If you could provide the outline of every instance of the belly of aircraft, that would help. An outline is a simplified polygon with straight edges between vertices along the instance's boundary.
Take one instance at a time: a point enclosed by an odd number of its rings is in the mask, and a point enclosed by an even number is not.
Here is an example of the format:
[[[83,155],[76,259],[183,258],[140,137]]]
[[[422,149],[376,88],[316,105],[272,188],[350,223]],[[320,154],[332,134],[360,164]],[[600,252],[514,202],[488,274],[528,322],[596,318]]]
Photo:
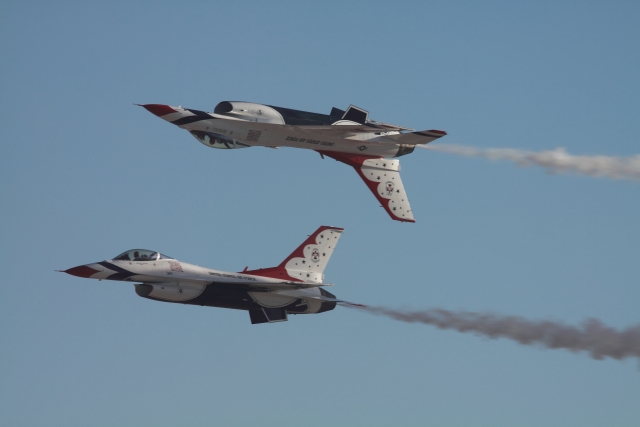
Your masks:
[[[306,313],[311,308],[307,301],[297,298],[277,296],[266,292],[247,292],[243,290],[230,289],[226,286],[207,285],[195,295],[195,289],[190,289],[183,285],[179,287],[166,283],[160,284],[142,284],[136,285],[136,293],[142,297],[158,301],[224,308],[244,310],[255,310],[263,307],[272,308],[276,307],[284,309],[290,313]]]

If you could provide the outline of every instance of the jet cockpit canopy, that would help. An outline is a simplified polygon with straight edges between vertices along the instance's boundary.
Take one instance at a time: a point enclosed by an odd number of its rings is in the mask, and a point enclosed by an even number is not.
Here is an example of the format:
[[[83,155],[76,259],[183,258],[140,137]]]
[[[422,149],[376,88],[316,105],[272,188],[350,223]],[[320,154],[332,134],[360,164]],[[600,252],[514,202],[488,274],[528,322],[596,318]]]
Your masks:
[[[133,261],[155,261],[161,259],[172,259],[174,258],[158,253],[158,252],[142,249],[133,249],[125,252],[112,259],[114,260]]]

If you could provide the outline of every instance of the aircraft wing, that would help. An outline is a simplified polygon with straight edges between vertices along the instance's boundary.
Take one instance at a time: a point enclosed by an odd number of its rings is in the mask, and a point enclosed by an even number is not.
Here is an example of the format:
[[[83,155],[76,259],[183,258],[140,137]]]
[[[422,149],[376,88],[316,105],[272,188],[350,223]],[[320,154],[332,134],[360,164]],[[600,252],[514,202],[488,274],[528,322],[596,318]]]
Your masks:
[[[386,135],[371,139],[370,142],[390,142],[402,144],[416,145],[419,144],[426,144],[434,140],[446,135],[446,132],[438,130],[426,130],[424,131],[419,131],[400,134]]]
[[[296,132],[320,134],[335,137],[339,137],[344,135],[364,133],[399,132],[413,129],[381,123],[367,123],[365,124],[325,125],[307,125],[293,126]]]
[[[322,154],[353,167],[364,182],[393,220],[404,222],[415,222],[407,196],[400,177],[400,164],[398,159],[387,159],[355,154],[321,151]]]
[[[197,276],[184,275],[179,278],[172,279],[187,283],[193,283],[202,285],[218,287],[228,289],[262,292],[284,290],[292,290],[305,289],[324,286],[332,286],[332,284],[324,283],[295,282],[291,281],[273,282],[266,282],[243,280],[236,281],[232,279],[227,282],[220,282],[208,280]],[[158,284],[165,283],[172,280],[164,276],[157,276],[157,279],[153,279],[148,274],[144,274],[145,278],[141,281],[142,277],[132,277],[133,281],[138,281],[150,284]]]
[[[218,287],[228,289],[243,290],[253,292],[264,292],[279,291],[296,290],[313,288],[323,286],[332,286],[331,284],[321,283],[287,282],[276,283],[270,282],[255,282],[249,281],[247,282],[208,282],[208,286]]]
[[[298,290],[301,289],[317,288],[321,286],[334,286],[329,283],[314,283],[292,282],[273,283],[265,282],[247,282],[237,283],[213,283],[208,286],[233,286],[235,287],[240,286],[250,292],[261,292],[284,291]]]

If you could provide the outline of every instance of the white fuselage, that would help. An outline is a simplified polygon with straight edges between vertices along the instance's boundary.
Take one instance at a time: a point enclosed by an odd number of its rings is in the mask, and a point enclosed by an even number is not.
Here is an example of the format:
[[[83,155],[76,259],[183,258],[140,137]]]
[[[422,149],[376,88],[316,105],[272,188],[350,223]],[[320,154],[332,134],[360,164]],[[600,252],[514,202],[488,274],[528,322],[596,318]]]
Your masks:
[[[113,280],[142,283],[135,288],[139,295],[152,299],[169,302],[177,302],[201,305],[219,306],[214,295],[206,296],[217,291],[219,298],[228,300],[220,306],[245,309],[252,303],[256,303],[262,307],[287,307],[294,303],[299,307],[298,314],[319,312],[323,302],[315,299],[322,294],[318,287],[305,288],[305,283],[239,273],[210,269],[172,259],[159,259],[150,261],[120,260],[108,260],[83,266],[90,273],[82,273],[81,277],[103,280]],[[273,290],[279,285],[280,289]]]
[[[374,132],[353,134],[347,138],[328,135],[326,131],[307,129],[302,130],[300,127],[282,124],[266,123],[211,113],[208,113],[213,119],[206,119],[184,124],[175,124],[181,128],[191,132],[196,131],[215,133],[226,137],[242,144],[232,148],[239,148],[243,146],[286,147],[355,154],[382,157],[392,157],[397,155],[401,145],[394,142],[379,141],[384,136]],[[177,112],[160,118],[173,122],[193,116],[190,111],[179,107],[171,107]],[[197,139],[205,145],[216,148],[213,144],[209,144],[199,138]],[[348,122],[346,124],[359,125],[356,123]],[[371,141],[374,137],[377,141]]]

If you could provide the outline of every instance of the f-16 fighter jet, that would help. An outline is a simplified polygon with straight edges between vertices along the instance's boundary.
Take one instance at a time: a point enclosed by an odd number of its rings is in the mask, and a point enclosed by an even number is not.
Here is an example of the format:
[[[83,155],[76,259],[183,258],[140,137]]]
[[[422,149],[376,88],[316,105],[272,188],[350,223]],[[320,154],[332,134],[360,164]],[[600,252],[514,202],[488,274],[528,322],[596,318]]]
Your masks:
[[[344,229],[322,225],[281,263],[275,267],[250,270],[246,267],[241,273],[233,273],[205,268],[182,262],[157,252],[141,249],[129,250],[110,260],[73,267],[62,272],[72,275],[91,279],[136,282],[135,291],[139,296],[158,301],[237,309],[249,311],[251,324],[287,321],[287,314],[313,314],[333,310],[337,304],[359,305],[340,300],[322,287],[331,285],[324,282],[323,272]]]
[[[234,149],[254,146],[303,148],[317,151],[323,156],[329,157],[353,167],[393,220],[415,222],[400,176],[400,163],[396,158],[413,152],[416,144],[426,144],[445,135],[444,131],[437,130],[413,131],[407,128],[370,120],[367,111],[352,105],[345,111],[334,107],[328,115],[252,103],[223,101],[217,105],[212,113],[197,110],[158,104],[141,105],[155,115],[191,133],[199,142],[211,148]]]

